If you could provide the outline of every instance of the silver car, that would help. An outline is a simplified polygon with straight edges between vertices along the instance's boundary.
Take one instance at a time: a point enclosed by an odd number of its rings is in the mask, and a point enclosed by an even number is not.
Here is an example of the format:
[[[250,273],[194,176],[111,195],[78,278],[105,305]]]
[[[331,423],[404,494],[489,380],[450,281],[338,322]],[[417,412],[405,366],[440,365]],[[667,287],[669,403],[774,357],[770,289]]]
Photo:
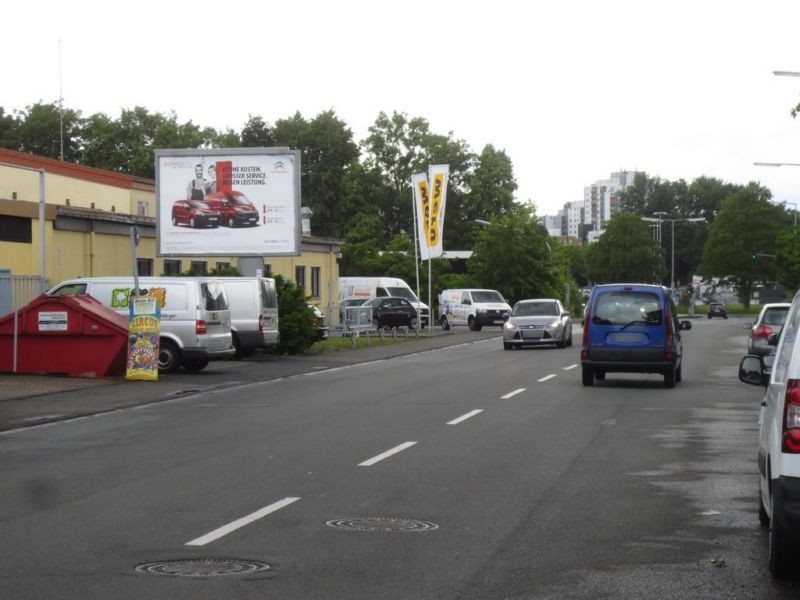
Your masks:
[[[507,350],[528,345],[553,344],[561,348],[572,345],[572,322],[569,314],[558,299],[547,298],[545,299],[529,299],[518,301],[514,306],[508,319],[503,326],[503,348]]]
[[[764,356],[771,354],[776,347],[768,345],[768,339],[771,334],[780,334],[782,328],[790,307],[791,303],[773,303],[764,305],[756,321],[750,329],[748,336],[748,348],[747,353],[752,355],[755,354]]]

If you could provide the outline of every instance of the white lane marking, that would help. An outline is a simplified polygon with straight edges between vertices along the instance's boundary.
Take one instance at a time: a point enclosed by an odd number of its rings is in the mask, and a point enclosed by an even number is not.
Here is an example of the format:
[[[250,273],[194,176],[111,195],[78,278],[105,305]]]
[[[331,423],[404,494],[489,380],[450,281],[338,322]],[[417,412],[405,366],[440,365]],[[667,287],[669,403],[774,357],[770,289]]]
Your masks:
[[[410,442],[406,442],[395,447],[374,457],[360,463],[356,466],[371,466],[391,456],[411,447],[417,443],[415,440]]]
[[[501,399],[508,399],[512,397],[525,391],[526,391],[526,388],[520,388],[518,389],[513,391],[503,396],[501,396]]]
[[[556,375],[555,374],[551,374],[537,380],[539,382],[545,382],[551,379],[556,377]]]
[[[570,370],[578,367],[578,364],[573,364],[569,366],[563,368],[563,370]]]
[[[213,531],[191,541],[186,543],[187,546],[203,546],[261,518],[293,503],[300,499],[299,497],[288,497],[281,500],[221,527]]]
[[[483,412],[483,409],[476,409],[457,418],[453,420],[446,423],[448,425],[456,425],[474,416]]]

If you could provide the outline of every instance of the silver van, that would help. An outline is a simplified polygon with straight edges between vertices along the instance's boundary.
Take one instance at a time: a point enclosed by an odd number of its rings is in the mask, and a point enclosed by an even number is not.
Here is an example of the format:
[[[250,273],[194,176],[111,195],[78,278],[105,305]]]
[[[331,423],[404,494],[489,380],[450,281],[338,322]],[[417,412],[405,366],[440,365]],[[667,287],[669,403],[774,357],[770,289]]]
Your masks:
[[[209,361],[230,358],[235,352],[232,343],[231,318],[225,289],[219,281],[187,277],[139,277],[139,287],[142,292],[148,292],[160,299],[161,311],[161,324],[159,366],[160,372],[173,372],[181,366],[190,371],[198,371],[206,367]],[[55,296],[89,294],[106,306],[123,315],[128,316],[128,299],[134,285],[132,276],[124,277],[103,277],[81,278],[63,281],[45,293]]]
[[[256,349],[273,348],[279,344],[279,329],[277,293],[274,279],[261,277],[218,277],[209,280],[220,282],[224,287],[230,309],[233,344],[237,357],[245,357],[251,355]]]

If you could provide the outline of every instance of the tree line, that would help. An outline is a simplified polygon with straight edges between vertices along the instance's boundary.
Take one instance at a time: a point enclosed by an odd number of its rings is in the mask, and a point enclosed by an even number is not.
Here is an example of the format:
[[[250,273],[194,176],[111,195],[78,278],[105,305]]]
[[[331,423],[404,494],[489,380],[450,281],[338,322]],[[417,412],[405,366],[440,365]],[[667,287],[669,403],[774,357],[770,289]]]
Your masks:
[[[597,243],[584,246],[570,246],[548,236],[534,205],[514,202],[517,186],[511,157],[488,142],[478,153],[452,133],[434,132],[425,118],[380,112],[363,140],[355,140],[351,128],[330,109],[308,119],[298,113],[271,123],[252,113],[240,130],[218,130],[179,120],[176,114],[153,113],[142,107],[123,109],[116,119],[100,112],[84,117],[80,111],[42,102],[10,113],[0,106],[0,146],[54,158],[63,157],[66,161],[153,179],[155,148],[290,147],[302,151],[301,182],[303,204],[313,210],[312,229],[314,235],[344,240],[340,269],[341,275],[398,276],[414,284],[418,271],[422,290],[427,288],[427,268],[417,269],[414,252],[410,175],[426,171],[429,164],[450,164],[443,246],[449,250],[473,250],[465,270],[446,260],[432,261],[432,288],[437,291],[449,287],[488,287],[499,290],[511,301],[527,297],[556,296],[578,308],[579,286],[618,280],[686,284],[693,275],[722,278],[735,284],[745,298],[757,283],[779,282],[794,290],[800,282],[800,250],[792,223],[793,216],[782,206],[771,203],[771,192],[755,183],[742,186],[703,176],[691,182],[668,181],[639,172],[632,185],[617,194],[619,210]],[[663,221],[660,243],[653,239],[649,218],[658,213],[667,220],[703,217],[704,222]],[[675,270],[671,276],[673,227]]]

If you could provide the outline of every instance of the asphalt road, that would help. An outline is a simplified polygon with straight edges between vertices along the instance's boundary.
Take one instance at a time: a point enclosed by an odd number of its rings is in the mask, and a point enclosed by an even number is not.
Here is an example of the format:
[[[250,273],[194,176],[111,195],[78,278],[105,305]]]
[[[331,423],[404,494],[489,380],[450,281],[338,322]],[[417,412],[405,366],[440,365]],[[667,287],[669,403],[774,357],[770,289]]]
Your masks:
[[[756,443],[760,390],[738,383],[735,370],[746,343],[737,319],[723,321],[697,321],[685,337],[684,381],[670,391],[656,375],[612,375],[591,389],[581,386],[577,348],[502,351],[499,338],[363,364],[324,365],[272,381],[242,380],[235,368],[227,385],[154,404],[0,435],[0,598],[194,599],[203,598],[391,599],[800,598],[800,583],[772,581],[766,569],[766,535],[757,522]]]

